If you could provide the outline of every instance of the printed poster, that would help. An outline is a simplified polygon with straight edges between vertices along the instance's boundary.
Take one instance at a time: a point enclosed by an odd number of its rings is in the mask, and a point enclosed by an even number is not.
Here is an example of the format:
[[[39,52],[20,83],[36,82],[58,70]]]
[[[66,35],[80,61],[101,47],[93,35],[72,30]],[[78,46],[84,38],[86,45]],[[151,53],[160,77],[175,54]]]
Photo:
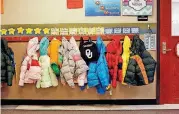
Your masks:
[[[1,14],[4,14],[4,0],[1,0]]]
[[[148,34],[144,34],[144,43],[147,50],[156,50],[156,34],[150,34],[146,33]]]
[[[85,0],[85,16],[120,16],[121,14],[121,0]]]
[[[67,7],[68,9],[72,9],[83,8],[83,0],[67,0]]]
[[[122,7],[122,15],[129,16],[150,16],[152,15],[153,7],[153,0],[123,0]]]

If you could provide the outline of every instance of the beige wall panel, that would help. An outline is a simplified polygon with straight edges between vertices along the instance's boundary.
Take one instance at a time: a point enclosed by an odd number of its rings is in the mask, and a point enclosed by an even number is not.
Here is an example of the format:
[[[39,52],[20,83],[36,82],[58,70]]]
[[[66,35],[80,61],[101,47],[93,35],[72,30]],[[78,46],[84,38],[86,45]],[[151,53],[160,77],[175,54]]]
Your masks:
[[[4,7],[4,13],[2,16],[2,23],[3,25],[8,24],[38,24],[67,23],[145,23],[147,22],[139,22],[137,21],[137,17],[133,16],[118,16],[94,17],[85,17],[85,5],[84,3],[84,8],[78,9],[67,9],[66,5],[66,1],[68,0],[5,0]],[[156,11],[157,7],[157,0],[152,0],[154,1],[154,5],[153,16],[149,16],[149,20],[147,23],[156,23],[157,19],[157,15]]]

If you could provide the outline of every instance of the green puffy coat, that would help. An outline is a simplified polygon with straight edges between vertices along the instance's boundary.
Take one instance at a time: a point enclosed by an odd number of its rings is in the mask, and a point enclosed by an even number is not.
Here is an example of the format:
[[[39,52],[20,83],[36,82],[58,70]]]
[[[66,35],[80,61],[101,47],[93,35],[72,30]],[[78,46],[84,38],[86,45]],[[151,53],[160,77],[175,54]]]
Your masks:
[[[144,85],[146,85],[152,83],[154,80],[154,75],[156,66],[156,62],[151,55],[146,49],[144,43],[139,37],[138,35],[135,35],[132,42],[131,51],[131,55],[129,61],[128,67],[126,73],[126,75],[124,81],[126,83],[129,85],[139,86]]]
[[[6,40],[5,39],[1,39],[1,83],[7,83],[8,86],[12,86],[13,75],[15,74],[15,70],[14,57],[13,59],[14,54],[11,48],[8,47],[8,44]]]

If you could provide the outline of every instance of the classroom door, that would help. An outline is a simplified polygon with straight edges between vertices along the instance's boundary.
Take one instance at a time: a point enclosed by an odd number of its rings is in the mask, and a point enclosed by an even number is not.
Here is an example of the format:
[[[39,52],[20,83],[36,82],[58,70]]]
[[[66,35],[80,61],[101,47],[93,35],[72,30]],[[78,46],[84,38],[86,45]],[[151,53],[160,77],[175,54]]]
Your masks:
[[[177,57],[176,50],[176,46],[179,41],[179,36],[172,36],[172,0],[160,0],[160,20],[159,18],[160,26],[160,104],[178,104],[179,102],[179,57]]]

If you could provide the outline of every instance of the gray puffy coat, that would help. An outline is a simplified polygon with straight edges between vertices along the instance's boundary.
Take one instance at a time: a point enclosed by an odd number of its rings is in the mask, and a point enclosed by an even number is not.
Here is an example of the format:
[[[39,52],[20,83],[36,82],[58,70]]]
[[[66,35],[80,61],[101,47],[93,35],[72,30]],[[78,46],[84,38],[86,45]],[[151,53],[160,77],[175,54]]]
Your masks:
[[[73,87],[76,80],[79,86],[84,86],[84,83],[87,83],[87,76],[86,78],[88,67],[85,62],[82,58],[80,54],[80,52],[76,43],[75,39],[72,37],[68,43],[67,39],[64,36],[62,39],[62,44],[59,51],[61,56],[63,56],[63,61],[61,69],[61,80],[66,81],[70,87]]]
[[[63,37],[62,40],[62,46],[61,44],[59,51],[60,49],[59,53],[60,51],[60,56],[63,56],[63,60],[61,68],[61,75],[60,73],[61,80],[65,81],[66,82],[67,82],[70,87],[74,87],[73,77],[74,73],[74,70],[75,64],[72,58],[73,57],[69,57],[69,52],[68,48],[70,44],[69,43],[65,37]]]

